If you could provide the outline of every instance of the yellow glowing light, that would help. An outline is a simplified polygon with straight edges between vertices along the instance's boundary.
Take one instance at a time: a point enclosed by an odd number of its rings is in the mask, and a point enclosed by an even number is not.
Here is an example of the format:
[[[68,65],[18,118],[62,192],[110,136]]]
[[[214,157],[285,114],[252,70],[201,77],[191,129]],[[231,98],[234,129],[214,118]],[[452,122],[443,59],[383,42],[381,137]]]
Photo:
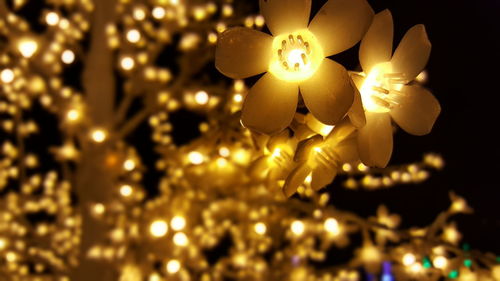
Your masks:
[[[101,203],[97,203],[93,206],[92,210],[94,213],[94,214],[98,215],[102,215],[105,211],[105,206]]]
[[[135,8],[133,12],[133,16],[135,20],[141,21],[145,19],[146,15],[145,11],[143,10],[145,9],[139,8]]]
[[[219,150],[219,155],[223,157],[228,157],[230,154],[230,150],[226,147],[221,147]]]
[[[319,147],[314,147],[313,150],[317,153],[319,153],[323,150]]]
[[[23,39],[19,41],[18,45],[18,49],[22,56],[26,58],[30,58],[31,57],[35,54],[38,49],[38,44],[35,40],[31,39]]]
[[[185,233],[181,232],[177,232],[173,237],[173,242],[178,246],[179,246],[183,247],[188,245],[189,241],[189,240]]]
[[[298,236],[302,235],[303,234],[305,230],[305,226],[303,222],[298,220],[294,221],[293,221],[291,225],[291,229],[292,233]]]
[[[75,55],[73,51],[71,50],[65,50],[61,55],[61,59],[63,63],[68,64],[69,64],[73,63],[75,59]]]
[[[279,157],[281,154],[281,149],[279,148],[275,148],[272,153],[272,156],[275,157]]]
[[[374,262],[378,262],[381,260],[382,256],[382,255],[379,249],[376,247],[372,245],[367,245],[363,247],[361,253],[361,259],[365,262],[369,263]]]
[[[67,19],[61,19],[59,22],[59,27],[64,30],[68,28],[69,28],[70,23],[69,22]]]
[[[67,111],[66,116],[67,119],[72,122],[79,120],[81,118],[81,114],[79,110],[75,109],[71,109]]]
[[[261,27],[264,26],[265,22],[264,17],[261,15],[259,15],[255,17],[255,24],[257,27]]]
[[[342,165],[342,170],[346,172],[348,172],[352,171],[352,165],[348,163],[346,163]]]
[[[186,221],[184,217],[180,216],[176,216],[172,218],[170,224],[172,229],[176,231],[180,231],[180,230],[184,229],[185,225],[186,225]]]
[[[51,26],[55,26],[59,23],[60,19],[60,17],[57,13],[53,12],[50,12],[46,14],[45,19],[46,23]]]
[[[168,231],[168,226],[166,221],[159,219],[160,220],[156,220],[151,223],[150,226],[149,230],[152,236],[157,237],[162,237],[166,235]]]
[[[265,234],[267,230],[267,226],[263,223],[261,222],[259,222],[254,225],[254,230],[257,234],[262,235],[264,235]]]
[[[133,58],[128,56],[124,57],[123,57],[120,62],[120,67],[121,65],[122,69],[127,70],[127,71],[133,69],[135,65],[135,62]]]
[[[359,163],[357,167],[358,170],[363,172],[368,171],[369,167],[363,164],[364,163]]]
[[[225,167],[228,163],[228,162],[225,158],[219,157],[216,161],[217,166],[223,168],[221,167]]]
[[[10,69],[5,69],[0,72],[0,80],[4,83],[10,83],[14,80],[15,76],[13,71]]]
[[[327,219],[326,219],[323,226],[324,226],[324,228],[329,234],[334,235],[334,236],[339,234],[340,232],[340,230],[338,222],[335,218],[329,218]]]
[[[0,238],[0,251],[4,250],[7,246],[7,240],[4,238]]]
[[[310,173],[311,174],[307,175],[304,181],[305,183],[310,184],[311,184],[312,180],[312,174]]]
[[[365,110],[378,113],[389,112],[393,106],[398,104],[398,94],[402,87],[407,82],[404,77],[404,73],[392,73],[392,65],[390,62],[386,62],[375,65],[370,71],[366,77],[360,90],[363,105]]]
[[[136,164],[134,160],[132,159],[127,159],[123,164],[123,168],[127,171],[131,171],[136,168]]]
[[[8,252],[5,256],[5,257],[8,263],[9,262],[15,262],[17,259],[17,254],[13,252]]]
[[[238,93],[239,94],[235,94],[233,97],[233,100],[238,103],[242,102],[243,101],[243,97],[242,95]]]
[[[409,266],[415,263],[416,262],[416,258],[414,254],[410,253],[407,253],[403,256],[402,261],[403,265],[408,266]]]
[[[410,266],[410,270],[414,273],[418,273],[422,271],[423,267],[421,263],[415,263]]]
[[[132,196],[133,190],[132,186],[128,185],[129,184],[125,184],[121,186],[119,191],[122,196],[125,197],[129,197],[131,194]]]
[[[203,91],[199,91],[195,94],[194,98],[197,104],[203,105],[207,104],[209,100],[209,96],[207,92]]]
[[[271,73],[279,79],[294,82],[299,82],[309,79],[317,70],[321,64],[324,58],[324,54],[321,45],[314,35],[308,29],[303,29],[289,34],[283,34],[275,37],[273,41],[272,48],[273,55],[268,70]]]
[[[433,259],[433,263],[434,267],[441,269],[442,269],[446,268],[448,264],[448,260],[443,256],[437,256]]]
[[[127,40],[132,43],[137,43],[141,39],[141,35],[139,31],[136,29],[132,29],[128,31],[126,35]]]
[[[181,267],[181,265],[179,261],[174,259],[175,260],[172,260],[168,261],[167,266],[166,264],[166,269],[169,274],[173,274],[177,273],[180,269]]]
[[[204,158],[203,156],[200,152],[196,151],[190,151],[188,155],[188,159],[191,164],[198,165],[203,163],[204,162]]]
[[[101,143],[105,141],[107,137],[107,133],[105,130],[101,129],[94,129],[91,133],[91,137],[94,142]]]
[[[158,6],[158,7],[153,8],[152,13],[153,17],[156,19],[163,19],[165,16],[166,12],[164,8]]]

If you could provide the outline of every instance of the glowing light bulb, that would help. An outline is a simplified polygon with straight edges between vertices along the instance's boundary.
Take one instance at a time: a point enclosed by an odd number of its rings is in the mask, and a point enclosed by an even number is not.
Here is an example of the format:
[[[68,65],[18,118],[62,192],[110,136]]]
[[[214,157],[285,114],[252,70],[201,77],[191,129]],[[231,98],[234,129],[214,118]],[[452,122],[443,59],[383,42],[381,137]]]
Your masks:
[[[7,246],[7,240],[4,238],[0,238],[0,251],[4,250]]]
[[[415,263],[410,266],[410,270],[414,273],[418,273],[422,271],[423,267],[422,264],[417,262],[418,263]]]
[[[59,15],[57,13],[53,12],[50,12],[46,14],[45,19],[46,23],[50,26],[55,26],[59,23],[60,19]]]
[[[7,262],[11,262],[12,263],[16,261],[17,259],[17,254],[14,252],[8,252],[5,256],[5,260],[6,258]]]
[[[145,19],[146,15],[146,14],[143,8],[135,8],[133,11],[133,15],[134,19],[139,20],[137,21],[141,21]]]
[[[407,253],[403,256],[402,261],[403,265],[408,266],[409,266],[415,263],[416,259],[415,255],[411,253]]]
[[[177,273],[180,269],[181,267],[181,265],[179,261],[174,259],[175,260],[172,260],[168,261],[167,266],[166,264],[166,269],[169,274],[173,274]]]
[[[132,196],[133,190],[132,186],[128,185],[129,184],[125,184],[121,186],[119,191],[122,196],[125,197],[129,197],[131,194]]]
[[[195,151],[191,151],[188,155],[188,159],[191,164],[198,165],[204,162],[204,158],[202,154],[199,152]]]
[[[181,232],[177,232],[173,237],[173,241],[175,245],[183,247],[188,245],[189,241],[189,240],[185,233]]]
[[[166,221],[159,219],[160,220],[156,220],[151,223],[149,230],[152,236],[157,237],[162,237],[166,235],[168,231],[168,226]]]
[[[330,218],[326,219],[323,226],[324,226],[324,228],[329,234],[334,235],[338,235],[340,232],[340,230],[338,222],[335,218]]]
[[[180,216],[176,216],[174,217],[173,217],[170,223],[172,229],[176,231],[180,231],[180,230],[184,229],[185,225],[186,225],[186,221],[184,217]]]
[[[15,76],[13,71],[10,69],[5,69],[0,72],[0,80],[4,83],[10,83],[14,80]]]
[[[153,17],[156,19],[163,19],[165,16],[166,12],[164,8],[158,6],[158,7],[153,8],[152,13]]]
[[[226,147],[221,147],[219,150],[219,155],[223,157],[227,157],[230,156],[230,150]]]
[[[446,268],[448,264],[448,260],[443,256],[437,256],[433,259],[433,263],[434,267],[441,269],[442,269]]]
[[[194,98],[197,104],[204,105],[208,103],[209,99],[209,95],[204,91],[200,91],[195,94]]]
[[[96,203],[95,205],[94,203],[92,210],[95,215],[102,215],[105,211],[105,206],[101,203]]]
[[[293,221],[291,225],[291,229],[292,233],[298,236],[302,235],[303,234],[305,230],[305,226],[303,222],[298,220],[294,221]]]
[[[80,111],[76,109],[71,109],[67,111],[66,116],[67,120],[72,122],[76,121],[80,119],[81,115]]]
[[[136,29],[132,29],[128,31],[126,35],[127,40],[132,43],[137,43],[141,39],[141,35],[139,31]]]
[[[73,51],[71,50],[65,50],[61,55],[61,59],[63,63],[68,64],[69,64],[73,63],[75,59],[75,55]]]
[[[240,94],[236,94],[233,96],[233,100],[238,103],[239,103],[243,101],[243,96]]]
[[[123,57],[120,62],[120,67],[121,65],[122,69],[127,70],[125,71],[131,70],[135,67],[135,63],[134,59],[128,56],[124,57]]]
[[[273,55],[269,67],[269,72],[279,79],[294,82],[299,82],[309,79],[317,70],[321,64],[324,58],[324,54],[321,46],[315,36],[309,30],[304,29],[288,34],[282,34],[275,37],[272,44],[272,49]]]
[[[127,159],[123,164],[123,168],[127,171],[131,171],[135,169],[136,168],[136,164],[134,160],[132,159]]]
[[[107,137],[107,133],[105,130],[101,129],[94,129],[91,133],[91,137],[93,141],[97,143],[101,143],[105,141]]]
[[[254,230],[256,233],[260,235],[264,235],[267,231],[267,227],[264,223],[260,222],[259,222],[254,225]]]
[[[19,41],[18,45],[18,49],[22,56],[26,58],[30,58],[31,57],[35,54],[38,49],[38,44],[35,40],[31,39],[23,39]]]
[[[279,148],[275,148],[272,153],[272,156],[275,157],[279,157],[281,154],[281,149]]]

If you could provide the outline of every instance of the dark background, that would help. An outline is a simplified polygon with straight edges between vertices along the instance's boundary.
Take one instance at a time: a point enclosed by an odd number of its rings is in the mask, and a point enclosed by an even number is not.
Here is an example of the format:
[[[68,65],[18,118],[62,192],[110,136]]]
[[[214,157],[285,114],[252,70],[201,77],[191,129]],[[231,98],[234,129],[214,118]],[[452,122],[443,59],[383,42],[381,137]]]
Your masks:
[[[386,8],[391,10],[395,26],[395,48],[405,32],[412,26],[421,23],[425,25],[432,45],[431,55],[427,68],[429,76],[427,86],[441,103],[442,111],[430,135],[421,137],[411,136],[400,130],[395,137],[395,149],[391,163],[395,164],[409,162],[420,159],[422,154],[429,151],[440,153],[447,163],[443,171],[433,173],[430,179],[422,184],[397,187],[392,189],[369,192],[351,191],[333,187],[333,203],[339,207],[355,210],[361,214],[369,215],[374,213],[379,202],[385,203],[391,211],[399,213],[403,216],[403,226],[425,226],[432,222],[437,214],[449,206],[448,191],[452,190],[465,197],[476,212],[472,215],[461,215],[457,217],[458,227],[464,235],[463,241],[475,248],[500,254],[500,189],[499,178],[500,166],[497,160],[500,156],[499,143],[497,139],[498,121],[498,80],[500,21],[500,1],[494,0],[466,1],[394,0],[374,0],[369,1],[376,13]],[[352,68],[357,66],[356,48],[340,55],[338,61]],[[316,10],[325,1],[314,1]]]

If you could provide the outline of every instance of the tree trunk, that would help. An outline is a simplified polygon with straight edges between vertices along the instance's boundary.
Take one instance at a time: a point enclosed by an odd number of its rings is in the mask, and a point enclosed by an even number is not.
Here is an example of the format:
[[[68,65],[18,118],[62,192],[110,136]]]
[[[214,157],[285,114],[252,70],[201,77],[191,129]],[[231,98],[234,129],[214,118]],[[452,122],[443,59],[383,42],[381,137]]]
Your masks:
[[[77,173],[75,185],[82,221],[82,227],[79,266],[71,274],[71,280],[84,281],[110,281],[118,279],[111,264],[95,261],[88,259],[86,254],[92,245],[105,242],[106,227],[92,216],[90,212],[92,204],[108,202],[112,195],[112,189],[114,181],[113,175],[104,167],[107,144],[95,144],[85,141],[82,147],[82,158]],[[107,45],[107,38],[105,30],[107,24],[114,22],[115,14],[116,0],[94,0],[94,11],[90,36],[91,44],[85,62],[83,76],[83,84],[85,92],[86,103],[88,107],[86,113],[94,126],[106,128],[111,134],[114,111],[115,87],[115,79],[113,71],[113,60],[112,52]]]

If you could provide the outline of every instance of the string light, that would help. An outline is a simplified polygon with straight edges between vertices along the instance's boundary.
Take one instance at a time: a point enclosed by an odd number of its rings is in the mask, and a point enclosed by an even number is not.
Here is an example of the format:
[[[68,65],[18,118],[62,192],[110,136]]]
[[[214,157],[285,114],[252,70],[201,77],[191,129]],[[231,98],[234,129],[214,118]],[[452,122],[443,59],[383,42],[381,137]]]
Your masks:
[[[15,76],[13,71],[10,69],[5,69],[0,72],[0,80],[4,83],[10,83],[14,80]]]
[[[166,235],[168,231],[168,226],[165,220],[154,220],[150,225],[150,229],[149,227],[150,232],[153,237],[162,237]]]
[[[69,50],[64,50],[61,55],[61,59],[63,63],[68,64],[69,64],[73,63],[75,59],[75,55],[73,51]]]
[[[178,272],[180,270],[181,266],[180,262],[177,260],[171,260],[167,262],[166,268],[168,273],[170,274],[174,274]]]

